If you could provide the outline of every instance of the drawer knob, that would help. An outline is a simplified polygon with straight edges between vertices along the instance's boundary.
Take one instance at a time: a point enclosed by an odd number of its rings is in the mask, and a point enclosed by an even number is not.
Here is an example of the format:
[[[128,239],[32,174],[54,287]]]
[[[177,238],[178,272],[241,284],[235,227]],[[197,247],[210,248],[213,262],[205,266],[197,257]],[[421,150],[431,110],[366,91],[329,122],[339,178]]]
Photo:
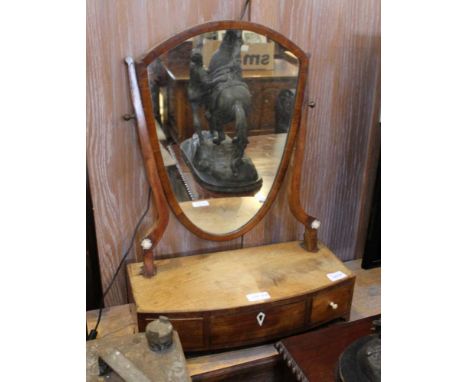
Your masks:
[[[335,302],[330,302],[329,306],[333,309],[336,310],[338,308],[338,304],[334,303]]]
[[[262,312],[260,312],[256,317],[257,321],[260,327],[261,325],[262,327],[265,317],[267,316]]]

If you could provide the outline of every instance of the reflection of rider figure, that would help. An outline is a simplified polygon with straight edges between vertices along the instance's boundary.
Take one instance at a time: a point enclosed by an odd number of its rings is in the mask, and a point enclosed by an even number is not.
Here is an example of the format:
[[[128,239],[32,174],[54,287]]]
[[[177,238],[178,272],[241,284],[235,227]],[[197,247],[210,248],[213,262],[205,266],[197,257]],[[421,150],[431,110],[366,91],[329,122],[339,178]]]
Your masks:
[[[203,104],[203,98],[215,90],[217,85],[228,82],[232,85],[232,81],[242,81],[242,72],[240,62],[240,48],[242,44],[242,40],[239,36],[239,31],[228,30],[219,49],[214,54],[210,61],[208,72],[203,68],[203,58],[199,49],[192,49],[190,68],[190,77],[188,87],[188,94],[190,102],[195,102],[199,104]],[[234,49],[232,51],[232,45],[234,45]]]
[[[203,67],[203,60],[202,55],[199,49],[193,49],[192,51],[190,67],[190,76],[188,86],[188,97],[192,107],[194,123],[194,127],[199,137],[200,141],[203,141],[203,136],[201,130],[201,124],[199,118],[198,111],[200,106],[207,106],[207,95],[209,90],[207,89],[208,75],[206,71]]]
[[[241,31],[233,30],[227,30],[223,38],[223,40],[219,48],[211,58],[208,70],[208,77],[207,86],[211,91],[209,106],[214,107],[219,92],[226,87],[236,85],[245,85],[242,79],[242,72],[240,58],[240,52],[242,44]]]
[[[196,102],[202,105],[203,99],[206,96],[207,90],[208,75],[206,71],[203,67],[203,60],[201,52],[197,49],[193,49],[191,57],[190,70],[190,76],[188,86],[188,96],[190,102]]]
[[[248,89],[247,84],[243,81],[242,76],[240,53],[242,44],[241,31],[231,30],[227,30],[220,45],[210,60],[208,71],[203,68],[203,58],[199,47],[192,50],[190,68],[190,75],[188,87],[188,97],[192,107],[194,122],[194,127],[200,140],[203,141],[203,135],[201,129],[201,124],[199,118],[199,110],[201,106],[206,108],[205,115],[210,125],[210,131],[213,137],[216,132],[219,134],[212,141],[217,144],[224,140],[225,135],[223,129],[220,129],[223,122],[213,116],[216,110],[217,99],[223,90],[227,88],[240,86]]]

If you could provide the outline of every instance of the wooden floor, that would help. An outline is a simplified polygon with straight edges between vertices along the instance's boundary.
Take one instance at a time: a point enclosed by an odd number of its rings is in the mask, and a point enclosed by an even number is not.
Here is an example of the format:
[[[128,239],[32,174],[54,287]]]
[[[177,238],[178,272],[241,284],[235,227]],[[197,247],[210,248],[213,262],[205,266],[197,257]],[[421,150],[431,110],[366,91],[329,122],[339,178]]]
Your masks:
[[[356,275],[356,281],[350,319],[355,320],[381,313],[381,272],[380,268],[368,270],[360,269],[361,259],[344,263],[347,267],[353,271]],[[189,371],[192,376],[195,376],[249,362],[270,357],[278,354],[272,344],[260,346],[239,350],[189,358],[187,361]],[[103,312],[101,322],[98,330],[99,334],[98,338],[110,336],[117,336],[137,333],[136,313],[133,304],[127,304],[104,309]],[[88,329],[94,328],[98,311],[95,310],[87,312],[87,319]]]

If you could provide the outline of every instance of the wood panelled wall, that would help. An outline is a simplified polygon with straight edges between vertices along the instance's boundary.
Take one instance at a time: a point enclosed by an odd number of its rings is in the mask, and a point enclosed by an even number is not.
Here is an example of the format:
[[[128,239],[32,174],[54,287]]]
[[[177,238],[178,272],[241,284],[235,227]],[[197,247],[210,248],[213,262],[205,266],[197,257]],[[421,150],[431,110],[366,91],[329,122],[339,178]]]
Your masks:
[[[380,108],[380,0],[251,0],[250,20],[275,28],[311,54],[308,95],[317,105],[309,114],[301,197],[306,210],[323,221],[318,236],[343,260],[354,259],[362,254],[369,212],[370,200],[380,146],[378,123]],[[184,29],[206,21],[239,18],[244,1],[240,0],[89,0],[87,4],[87,159],[94,208],[103,286],[107,286],[130,240],[134,227],[145,207],[148,188],[134,123],[122,121],[121,116],[132,111],[125,67],[122,59],[128,55],[137,58],[150,48]],[[187,231],[172,214],[165,235],[158,247],[157,255],[182,254],[258,245],[301,238],[303,230],[288,211],[285,182],[270,212],[252,231],[237,240],[221,243],[202,240]],[[126,278],[123,271],[106,298],[106,306],[127,302]],[[128,258],[133,261],[140,253],[134,249]],[[143,224],[143,229],[149,226],[151,221],[148,217]]]

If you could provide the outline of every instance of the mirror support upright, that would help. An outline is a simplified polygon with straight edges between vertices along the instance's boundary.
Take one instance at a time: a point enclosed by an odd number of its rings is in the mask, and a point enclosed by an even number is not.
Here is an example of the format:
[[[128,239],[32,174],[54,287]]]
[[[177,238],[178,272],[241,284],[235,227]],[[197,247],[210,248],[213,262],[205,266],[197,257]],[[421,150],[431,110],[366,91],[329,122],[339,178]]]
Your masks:
[[[167,205],[162,190],[162,186],[157,172],[157,168],[149,138],[137,78],[134,60],[130,57],[125,57],[125,63],[127,64],[129,80],[131,98],[134,110],[140,144],[145,164],[147,177],[152,189],[153,203],[153,209],[155,209],[155,222],[147,232],[141,244],[143,251],[143,275],[146,277],[151,277],[155,275],[156,271],[153,260],[153,252],[157,244],[161,238],[169,221],[169,214]]]
[[[317,231],[320,225],[320,221],[316,218],[307,214],[303,208],[300,201],[300,190],[304,149],[305,149],[306,131],[306,125],[308,121],[308,107],[314,107],[316,104],[305,99],[303,104],[301,107],[299,126],[300,126],[296,140],[295,150],[293,158],[293,172],[291,180],[289,184],[288,193],[288,197],[290,209],[296,219],[300,221],[304,226],[305,230],[304,235],[304,246],[307,251],[314,252],[318,252],[318,246]]]

